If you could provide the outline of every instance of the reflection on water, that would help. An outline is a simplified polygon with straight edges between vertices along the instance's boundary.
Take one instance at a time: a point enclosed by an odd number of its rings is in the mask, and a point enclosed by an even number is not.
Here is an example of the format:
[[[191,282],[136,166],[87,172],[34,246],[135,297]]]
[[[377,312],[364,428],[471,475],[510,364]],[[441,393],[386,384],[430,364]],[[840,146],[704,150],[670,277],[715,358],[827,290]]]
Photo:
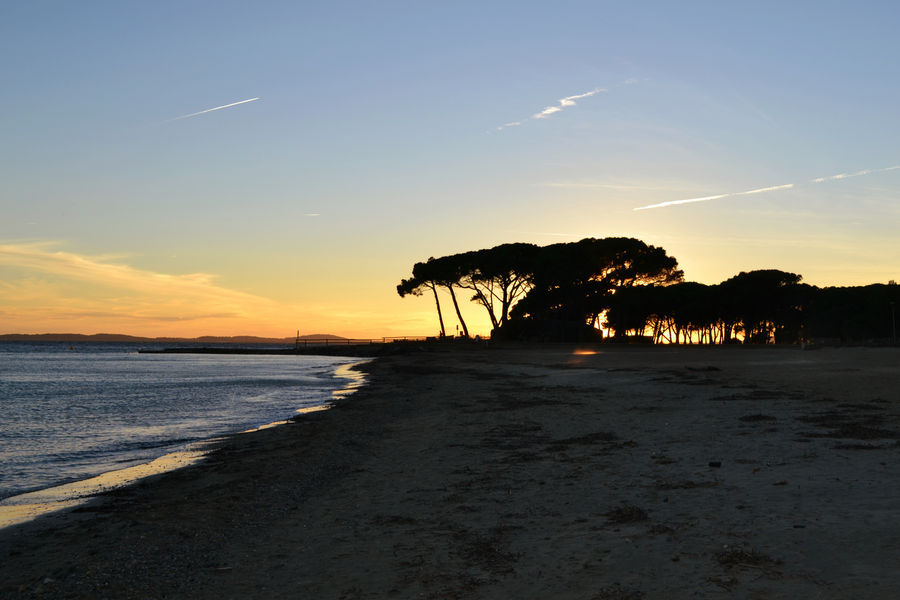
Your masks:
[[[347,380],[343,388],[332,391],[332,397],[335,401],[346,397],[354,392],[365,383],[365,377],[363,373],[355,369],[355,366],[363,364],[369,361],[360,361],[360,362],[343,365],[337,368],[334,373],[335,377],[343,378]],[[300,415],[327,410],[333,406],[333,402],[324,404],[303,407],[296,410],[296,414]],[[282,420],[266,424],[240,432],[241,433],[248,433],[265,429],[280,425],[287,424],[290,420]]]
[[[140,479],[196,464],[207,455],[208,447],[221,438],[215,438],[192,444],[185,450],[167,454],[147,463],[109,472],[87,479],[15,496],[0,500],[0,528],[27,522],[47,513],[75,507],[102,493],[126,486]],[[332,392],[333,402],[300,408],[295,412],[303,414],[327,410],[335,401],[345,398],[360,388],[365,382],[365,375],[352,367],[369,361],[362,361],[341,366],[335,370],[334,375],[347,381],[343,388]],[[289,421],[281,420],[241,432],[248,433],[284,424]]]
[[[139,479],[195,464],[206,455],[201,448],[209,443],[202,443],[189,450],[167,454],[148,463],[110,472],[88,479],[15,496],[0,501],[0,528],[25,522],[46,513],[76,506],[101,493],[122,487]]]
[[[336,390],[332,392],[333,399],[336,400],[346,397],[354,392],[365,383],[365,375],[360,371],[354,368],[355,367],[369,361],[359,361],[361,362],[343,365],[337,368],[334,376],[346,379],[347,381],[342,389]],[[304,412],[302,409],[297,412]]]

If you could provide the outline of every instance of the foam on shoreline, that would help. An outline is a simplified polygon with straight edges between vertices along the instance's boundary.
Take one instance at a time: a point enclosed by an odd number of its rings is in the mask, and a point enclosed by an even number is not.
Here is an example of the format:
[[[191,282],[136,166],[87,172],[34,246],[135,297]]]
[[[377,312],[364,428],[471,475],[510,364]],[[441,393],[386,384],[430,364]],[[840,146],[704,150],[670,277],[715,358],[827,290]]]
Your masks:
[[[290,420],[279,420],[250,429],[193,443],[183,449],[165,454],[150,461],[125,468],[108,471],[93,477],[20,494],[0,500],[0,529],[30,521],[45,514],[78,507],[104,493],[127,486],[143,479],[196,464],[201,461],[224,439],[232,435],[239,435],[286,424]],[[297,416],[329,409],[338,401],[347,397],[359,389],[365,382],[365,375],[355,367],[372,359],[365,360],[338,366],[334,372],[334,376],[347,380],[344,386],[331,392],[331,401],[317,405],[304,407],[296,410]]]
[[[900,357],[895,349],[840,349],[803,353],[798,349],[594,348],[555,346],[415,353],[385,357],[365,366],[368,383],[352,401],[250,436],[232,436],[204,462],[106,496],[107,501],[60,520],[52,518],[0,531],[0,597],[152,597],[206,599],[296,596],[316,598],[449,597],[499,599],[514,597],[673,597],[798,598],[899,597],[900,579],[894,566],[900,531],[895,515],[900,480],[898,400]]]

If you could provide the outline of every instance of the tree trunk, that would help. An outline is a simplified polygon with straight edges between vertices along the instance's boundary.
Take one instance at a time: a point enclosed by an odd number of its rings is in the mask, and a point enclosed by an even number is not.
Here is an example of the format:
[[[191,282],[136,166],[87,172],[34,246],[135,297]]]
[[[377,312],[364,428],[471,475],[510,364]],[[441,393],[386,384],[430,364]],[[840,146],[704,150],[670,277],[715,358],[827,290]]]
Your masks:
[[[476,293],[476,297],[481,305],[482,304],[488,313],[493,329],[497,329],[499,326],[497,319],[492,309],[492,305],[491,304],[483,292],[476,288],[474,288]]]
[[[504,284],[502,299],[501,310],[501,314],[499,322],[501,326],[506,323],[508,317],[508,313],[509,307],[511,300],[508,294],[508,289]]]
[[[441,338],[446,336],[444,324],[442,316],[441,308],[439,300],[437,293],[436,286],[431,282],[430,286],[433,292],[436,304],[440,324]]]
[[[446,285],[449,291],[456,311],[457,316],[462,327],[464,336],[467,338],[469,337],[467,326],[461,314],[455,294],[452,285]]]

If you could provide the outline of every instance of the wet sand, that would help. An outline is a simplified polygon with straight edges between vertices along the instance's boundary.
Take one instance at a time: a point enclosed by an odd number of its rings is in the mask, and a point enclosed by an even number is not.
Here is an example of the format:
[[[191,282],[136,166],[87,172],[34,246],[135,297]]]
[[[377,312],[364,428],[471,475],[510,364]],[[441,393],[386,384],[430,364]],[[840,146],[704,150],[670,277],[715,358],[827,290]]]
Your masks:
[[[382,357],[364,366],[371,383],[331,410],[305,415],[287,425],[232,437],[204,463],[149,479],[71,512],[0,530],[0,597],[7,598],[560,598],[900,598],[900,352],[896,349],[693,348],[556,346],[543,348],[447,348]]]

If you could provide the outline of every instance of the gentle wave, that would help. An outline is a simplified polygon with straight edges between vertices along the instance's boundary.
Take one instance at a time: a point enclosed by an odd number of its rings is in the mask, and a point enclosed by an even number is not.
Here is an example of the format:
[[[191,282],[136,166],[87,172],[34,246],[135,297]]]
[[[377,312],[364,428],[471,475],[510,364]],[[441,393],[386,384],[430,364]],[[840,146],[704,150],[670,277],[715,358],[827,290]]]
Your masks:
[[[0,344],[0,499],[60,483],[83,478],[155,458],[198,441],[287,419],[304,409],[328,403],[350,381],[336,372],[339,367],[361,360],[344,357],[174,354],[170,355],[137,354],[137,347],[125,348],[120,344],[85,344],[72,351],[61,345],[50,348],[43,344]]]

